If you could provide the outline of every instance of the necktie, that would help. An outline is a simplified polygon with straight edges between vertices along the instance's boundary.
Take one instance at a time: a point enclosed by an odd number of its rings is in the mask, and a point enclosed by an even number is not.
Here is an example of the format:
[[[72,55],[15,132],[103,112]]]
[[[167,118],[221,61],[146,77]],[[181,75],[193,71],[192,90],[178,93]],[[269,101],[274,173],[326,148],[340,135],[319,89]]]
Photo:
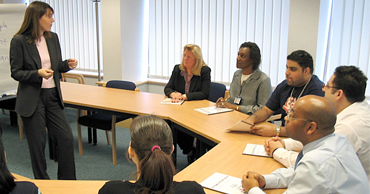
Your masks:
[[[294,171],[296,169],[298,162],[302,159],[303,155],[303,149],[299,154],[296,160],[295,166],[294,167]]]

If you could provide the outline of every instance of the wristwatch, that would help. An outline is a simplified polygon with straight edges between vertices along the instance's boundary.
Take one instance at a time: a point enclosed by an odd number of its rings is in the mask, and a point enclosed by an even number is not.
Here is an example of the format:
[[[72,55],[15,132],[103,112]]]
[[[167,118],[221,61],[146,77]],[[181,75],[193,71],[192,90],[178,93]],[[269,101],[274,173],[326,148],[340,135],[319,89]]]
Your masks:
[[[276,129],[276,137],[279,137],[280,133],[280,126],[277,126]]]
[[[187,95],[185,94],[182,95],[182,96],[184,99],[185,101],[187,99]]]

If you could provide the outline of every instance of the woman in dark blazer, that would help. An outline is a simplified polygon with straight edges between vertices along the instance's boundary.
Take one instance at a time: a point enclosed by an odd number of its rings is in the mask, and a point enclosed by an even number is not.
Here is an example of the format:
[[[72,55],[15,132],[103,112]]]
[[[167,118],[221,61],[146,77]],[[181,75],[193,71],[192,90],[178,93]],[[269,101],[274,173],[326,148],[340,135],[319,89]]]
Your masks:
[[[184,46],[183,60],[181,64],[174,67],[172,74],[168,83],[165,87],[164,91],[166,95],[171,98],[175,101],[190,100],[201,100],[209,98],[211,82],[210,75],[211,70],[206,64],[203,60],[201,50],[199,46],[193,44],[189,44]]]
[[[189,44],[184,46],[183,59],[181,64],[174,67],[172,74],[168,83],[165,87],[164,92],[167,96],[173,99],[173,102],[176,102],[190,100],[199,100],[208,99],[210,93],[211,81],[210,74],[211,70],[206,64],[203,60],[201,50],[199,46],[193,44]],[[180,147],[183,151],[183,154],[187,154],[189,163],[191,163],[194,159],[194,153],[195,149],[193,145],[194,138],[193,137],[182,132],[178,130],[177,138],[177,142]]]
[[[60,89],[60,74],[75,68],[77,65],[77,60],[73,59],[62,61],[60,46],[58,36],[50,31],[53,21],[53,9],[46,3],[38,1],[33,1],[26,10],[24,20],[20,29],[15,35],[11,42],[10,49],[10,54],[11,76],[19,82],[18,87],[16,105],[15,110],[22,118],[30,152],[33,171],[35,179],[50,179],[47,171],[45,155],[46,131],[46,127],[57,148],[58,164],[58,179],[76,179],[73,144],[73,135],[66,116]]]

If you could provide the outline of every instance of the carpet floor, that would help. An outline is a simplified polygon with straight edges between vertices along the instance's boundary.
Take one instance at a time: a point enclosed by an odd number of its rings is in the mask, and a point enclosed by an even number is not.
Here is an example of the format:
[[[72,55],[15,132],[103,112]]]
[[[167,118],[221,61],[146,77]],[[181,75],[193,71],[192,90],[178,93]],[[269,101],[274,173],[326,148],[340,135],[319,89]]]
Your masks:
[[[78,148],[76,115],[77,111],[74,109],[66,108],[66,112],[74,135],[74,152],[76,167],[77,179],[82,180],[120,180],[135,179],[136,166],[126,158],[126,154],[130,139],[129,133],[129,129],[121,127],[117,127],[116,133],[117,135],[117,165],[112,165],[112,152],[111,145],[108,145],[106,139],[105,131],[101,130],[97,130],[97,145],[89,144],[87,138],[87,127],[82,127],[83,147],[84,154],[79,156]],[[7,156],[7,164],[10,171],[12,172],[26,177],[33,178],[30,157],[26,138],[20,141],[18,127],[10,125],[9,115],[8,111],[7,114],[0,113],[0,124],[3,129],[3,140],[5,149]],[[51,179],[57,179],[57,163],[49,159],[49,154],[48,143],[45,150],[47,161],[47,166],[49,175]],[[181,170],[187,166],[187,158],[178,151],[177,156],[177,171]]]

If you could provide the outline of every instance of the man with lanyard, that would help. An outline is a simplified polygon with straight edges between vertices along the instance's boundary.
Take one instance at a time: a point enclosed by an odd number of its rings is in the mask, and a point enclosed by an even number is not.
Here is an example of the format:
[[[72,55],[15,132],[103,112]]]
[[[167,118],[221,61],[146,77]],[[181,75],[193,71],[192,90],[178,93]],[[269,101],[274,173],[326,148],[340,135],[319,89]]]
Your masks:
[[[256,124],[264,121],[276,112],[282,114],[281,120],[282,122],[282,126],[285,126],[285,122],[283,118],[287,115],[287,112],[291,110],[298,99],[306,95],[313,95],[324,96],[322,89],[323,84],[316,75],[313,75],[313,60],[310,54],[303,50],[297,50],[287,56],[286,73],[286,79],[279,84],[274,91],[265,106],[246,119],[244,121],[252,125],[251,129],[251,133],[263,136],[285,136],[285,127],[281,127],[270,123]]]

